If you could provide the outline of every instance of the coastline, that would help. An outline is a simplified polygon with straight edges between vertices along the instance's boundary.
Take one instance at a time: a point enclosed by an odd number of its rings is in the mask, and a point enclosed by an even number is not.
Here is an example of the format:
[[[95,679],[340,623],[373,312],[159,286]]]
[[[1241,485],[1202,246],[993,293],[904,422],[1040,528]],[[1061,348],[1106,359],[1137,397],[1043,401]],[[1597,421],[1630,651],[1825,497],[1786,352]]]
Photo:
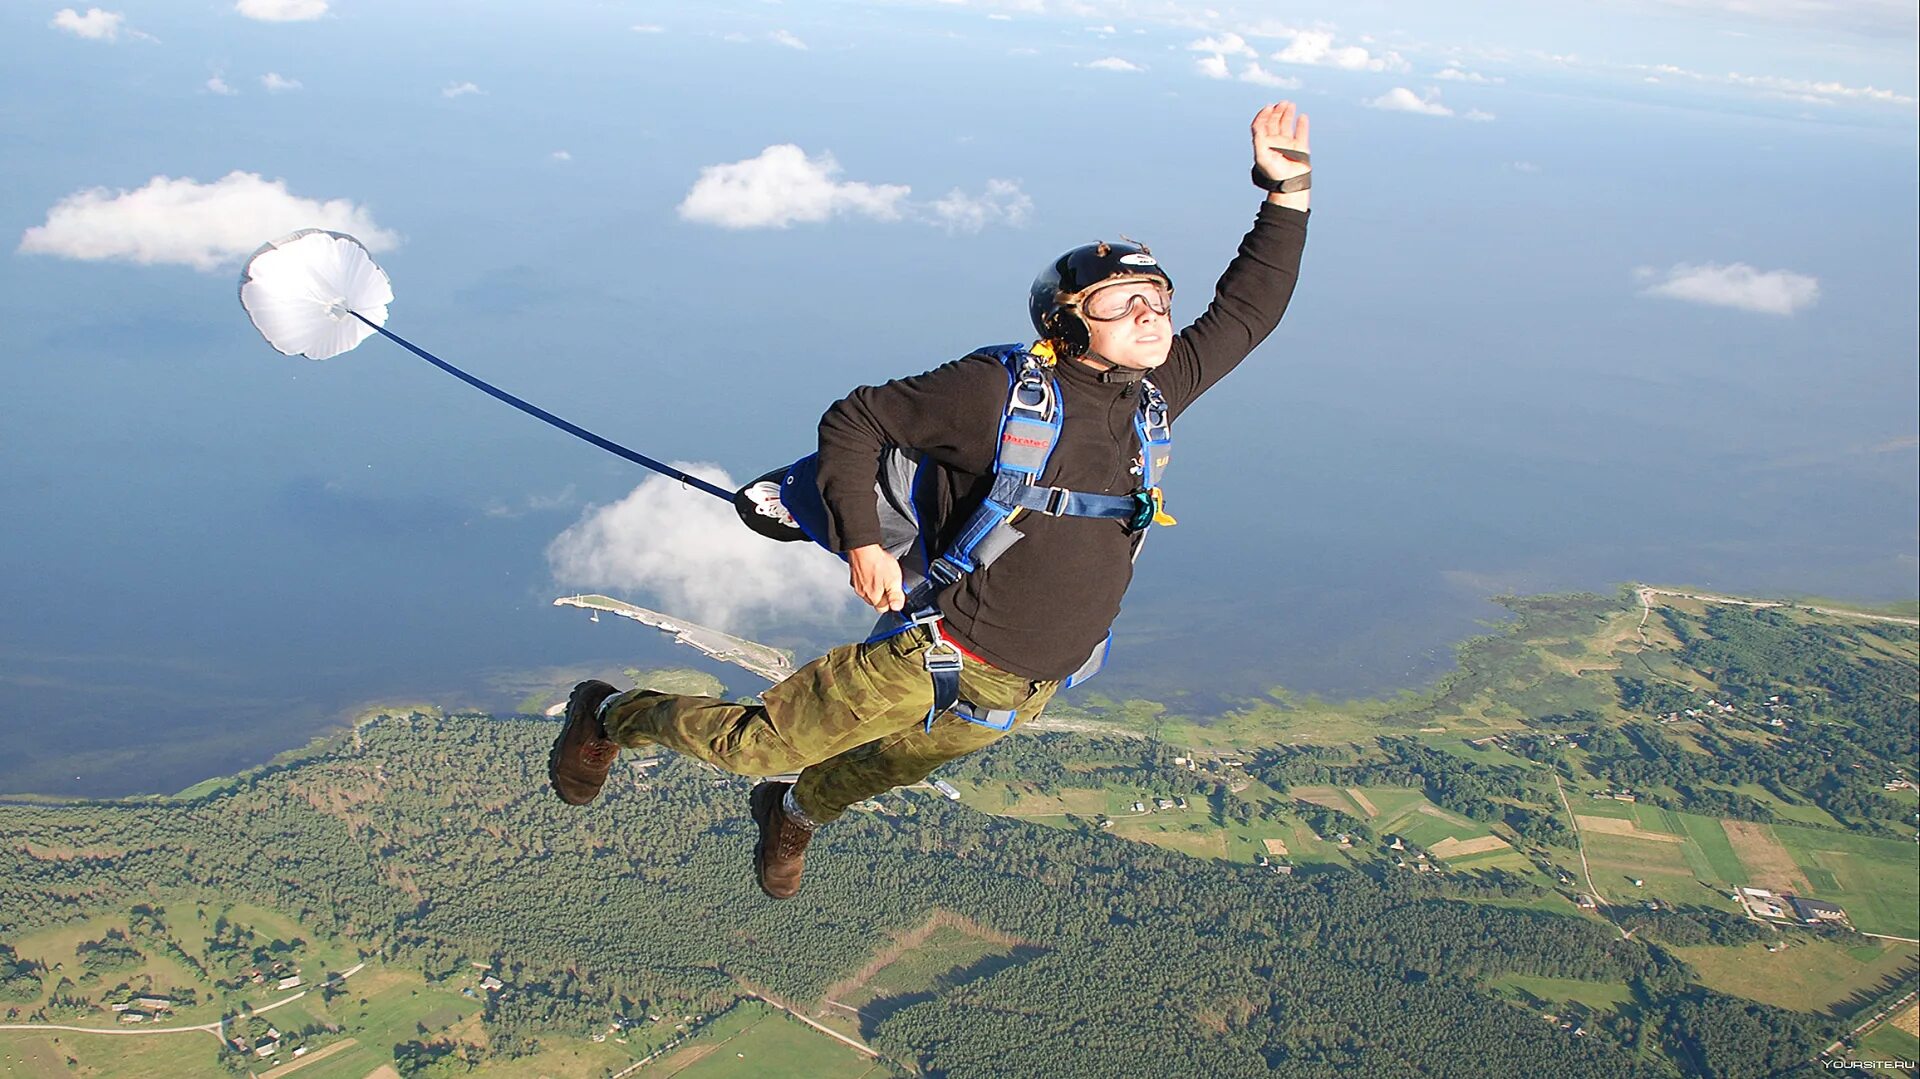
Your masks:
[[[382,715],[424,714],[437,717],[477,710],[446,706],[413,697],[399,696],[385,700],[362,701],[343,710],[341,719],[258,764],[234,772],[209,776],[175,791],[92,797],[50,795],[32,791],[0,792],[0,805],[59,807],[116,804],[175,804],[194,801],[281,769],[322,751],[339,739],[352,735]],[[1616,595],[1639,597],[1643,603],[1649,595],[1705,603],[1788,609],[1828,617],[1849,618],[1920,627],[1920,607],[1920,598],[1883,604],[1857,603],[1816,596],[1739,596],[1682,585],[1628,582],[1615,585]],[[1453,642],[1449,651],[1455,662],[1447,670],[1416,685],[1396,687],[1387,692],[1336,701],[1307,696],[1317,707],[1342,709],[1365,715],[1387,707],[1400,708],[1443,694],[1457,671],[1458,658],[1470,647],[1516,632],[1516,622],[1502,622],[1487,631]],[[649,625],[668,616],[645,610],[643,618],[628,612],[642,610],[609,598],[594,596],[555,600],[558,605],[589,606],[580,599],[602,600],[591,605]],[[1543,593],[1536,596],[1496,595],[1481,597],[1494,604],[1506,599],[1542,599],[1583,593]],[[1070,729],[1085,724],[1064,716],[1056,729]],[[1276,686],[1272,693],[1286,692]]]

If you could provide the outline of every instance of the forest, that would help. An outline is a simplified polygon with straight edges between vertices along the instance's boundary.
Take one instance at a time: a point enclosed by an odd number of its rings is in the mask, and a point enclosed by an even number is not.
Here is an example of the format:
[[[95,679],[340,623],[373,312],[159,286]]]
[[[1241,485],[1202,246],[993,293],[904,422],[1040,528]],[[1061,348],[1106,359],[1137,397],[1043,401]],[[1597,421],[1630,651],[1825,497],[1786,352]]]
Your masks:
[[[580,1035],[618,1014],[719,1009],[753,987],[795,1002],[811,1002],[894,933],[947,909],[1033,945],[1027,960],[893,1013],[867,1033],[875,1047],[932,1075],[1163,1075],[1512,1074],[1537,1071],[1569,1076],[1777,1074],[1808,1060],[1837,1033],[1832,1020],[1759,1006],[1702,989],[1660,945],[1625,939],[1604,923],[1479,902],[1511,893],[1513,882],[1332,870],[1281,877],[1106,837],[997,819],[919,792],[890,798],[890,813],[853,815],[820,838],[803,898],[787,905],[764,900],[749,881],[745,783],[682,761],[621,773],[600,804],[583,811],[557,804],[544,789],[546,722],[468,716],[391,718],[189,804],[10,806],[0,813],[0,839],[9,851],[86,851],[85,857],[11,856],[0,876],[0,939],[166,894],[242,896],[440,979],[475,961],[489,963],[513,989],[488,1002],[489,1053],[529,1053],[551,1034]],[[1486,979],[1507,972],[1630,983],[1636,1002],[1574,1035],[1485,988]],[[1101,755],[1098,742],[1053,735],[1034,744]],[[467,1057],[419,1047],[413,1060],[464,1066]],[[0,983],[32,979],[0,953]],[[231,934],[234,955],[252,958],[259,943]]]
[[[544,771],[553,723],[528,717],[386,715],[265,766],[176,798],[0,808],[0,1001],[44,1019],[91,1014],[125,996],[116,978],[156,949],[194,967],[215,1000],[325,939],[450,987],[477,967],[496,972],[506,988],[484,998],[485,1046],[425,1038],[392,1047],[403,1075],[459,1074],[487,1058],[524,1056],[647,1012],[710,1014],[754,994],[812,1009],[832,985],[914,927],[951,915],[1019,943],[1007,961],[862,1019],[861,1037],[901,1067],[936,1076],[1332,1076],[1336,1075],[1775,1076],[1816,1074],[1815,1055],[1846,1032],[1836,1013],[1793,1011],[1711,990],[1674,949],[1754,944],[1776,931],[1717,909],[1646,904],[1575,917],[1534,870],[1412,873],[1366,857],[1293,866],[1290,875],[1117,838],[1091,817],[1048,827],[983,812],[924,791],[896,792],[821,832],[800,899],[775,904],[751,884],[747,782],[677,758],[644,769],[625,755],[601,801],[581,810],[552,799]],[[1109,787],[1191,802],[1216,825],[1297,819],[1317,834],[1375,839],[1367,821],[1289,792],[1298,786],[1401,787],[1508,838],[1541,869],[1572,841],[1553,781],[1632,789],[1650,804],[1751,821],[1809,802],[1832,816],[1828,831],[1911,837],[1910,808],[1877,787],[1920,754],[1920,694],[1905,627],[1853,631],[1744,607],[1660,612],[1680,654],[1603,673],[1609,703],[1532,712],[1501,736],[1502,753],[1445,748],[1413,728],[1504,692],[1489,671],[1535,669],[1519,631],[1575,634],[1617,613],[1621,600],[1584,596],[1514,601],[1520,628],[1464,646],[1461,669],[1427,698],[1351,741],[1252,744],[1236,780],[1152,736],[1054,732],[1008,738],[941,771],[955,783],[1042,792]],[[216,923],[201,956],[186,956],[166,932],[166,903],[214,895],[286,914],[302,929],[290,939]],[[19,956],[25,934],[118,911],[127,925],[81,942],[77,970],[53,972]],[[1514,977],[1624,986],[1629,998],[1609,1008],[1564,1007],[1545,1023],[1539,1001],[1496,988]],[[1726,722],[1675,722],[1714,703]]]

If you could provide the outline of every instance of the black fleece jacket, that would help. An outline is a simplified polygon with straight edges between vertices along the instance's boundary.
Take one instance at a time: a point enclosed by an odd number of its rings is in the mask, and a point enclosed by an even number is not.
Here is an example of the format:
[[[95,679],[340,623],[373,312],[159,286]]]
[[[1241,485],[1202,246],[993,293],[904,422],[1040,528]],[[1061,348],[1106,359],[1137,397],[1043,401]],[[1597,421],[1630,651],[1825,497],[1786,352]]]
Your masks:
[[[927,460],[915,501],[922,522],[930,523],[936,555],[951,541],[989,489],[1008,385],[1006,370],[997,360],[976,353],[920,375],[857,389],[827,410],[819,426],[819,484],[829,515],[827,543],[840,552],[882,541],[874,488],[881,458],[889,446],[919,451]],[[1014,523],[1026,535],[988,567],[968,575],[937,596],[947,634],[967,651],[1006,671],[1039,680],[1061,679],[1077,670],[1110,630],[1132,576],[1132,541],[1122,521],[1026,514]],[[1264,203],[1221,279],[1207,311],[1176,336],[1166,363],[1148,375],[1176,416],[1237,365],[1275,328],[1288,304],[1296,282],[1309,214]],[[1064,425],[1041,482],[1078,491],[1125,495],[1137,489],[1136,382],[1123,376],[1108,377],[1074,360],[1056,366]]]

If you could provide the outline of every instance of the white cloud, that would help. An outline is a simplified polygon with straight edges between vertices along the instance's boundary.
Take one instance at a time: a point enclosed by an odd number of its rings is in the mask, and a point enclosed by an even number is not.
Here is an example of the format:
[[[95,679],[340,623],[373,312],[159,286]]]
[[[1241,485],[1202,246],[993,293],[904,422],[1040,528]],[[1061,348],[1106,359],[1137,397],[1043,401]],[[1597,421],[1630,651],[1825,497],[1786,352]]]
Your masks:
[[[1785,270],[1760,271],[1744,263],[1722,265],[1680,263],[1662,273],[1648,266],[1635,270],[1635,278],[1649,284],[1640,291],[1642,295],[1659,296],[1697,303],[1786,316],[1815,305],[1819,296],[1818,278]]]
[[[560,162],[569,162],[573,159],[570,152],[564,149],[560,149],[552,152],[550,156],[552,160]]]
[[[1840,101],[1855,101],[1912,106],[1916,101],[1912,96],[1868,85],[1859,86],[1828,80],[1793,79],[1776,76],[1756,76],[1733,72],[1718,75],[1691,70],[1668,64],[1632,65],[1630,69],[1649,72],[1644,81],[1659,82],[1666,77],[1685,79],[1697,83],[1726,85],[1757,91],[1764,95],[1831,105]]]
[[[395,248],[400,237],[378,226],[367,209],[345,199],[319,200],[294,196],[281,180],[267,181],[257,174],[236,171],[213,183],[159,176],[135,191],[89,188],[62,199],[48,213],[45,224],[27,229],[17,250],[23,254],[45,254],[86,261],[116,260],[144,264],[175,264],[210,271],[232,265],[253,252],[260,244],[302,228],[316,227],[351,233],[374,252]]]
[[[454,84],[449,84],[442,89],[442,97],[451,99],[467,95],[475,95],[485,93],[476,84],[470,81],[466,81]]]
[[[768,147],[756,157],[737,162],[705,167],[678,209],[681,219],[729,228],[785,228],[796,222],[819,222],[837,215],[853,214],[887,221],[900,220],[910,187],[903,185],[878,185],[834,180],[842,169],[829,153],[810,158],[799,146],[785,144]]]
[[[785,29],[776,29],[769,36],[772,40],[781,45],[798,50],[804,51],[808,49],[806,43]]]
[[[1117,57],[1108,57],[1077,66],[1089,69],[1116,72],[1141,72],[1147,69],[1121,58]]]
[[[1406,71],[1409,65],[1398,53],[1389,52],[1377,57],[1360,46],[1335,46],[1330,31],[1299,31],[1286,49],[1271,56],[1278,62],[1317,66],[1326,66],[1358,71]]]
[[[276,72],[270,72],[260,78],[262,86],[269,92],[274,93],[287,92],[301,89],[303,84],[299,80],[282,76]]]
[[[1265,69],[1257,61],[1248,63],[1243,69],[1238,77],[1240,81],[1275,89],[1297,89],[1302,85],[1299,79],[1270,72]]]
[[[1113,35],[1117,33],[1116,27],[1109,25],[1101,25],[1103,26],[1091,27],[1086,28],[1088,32],[1101,35]]]
[[[652,34],[665,33],[665,27],[657,24],[635,24],[630,28],[634,32]]]
[[[1487,76],[1480,73],[1464,69],[1456,62],[1450,62],[1447,66],[1434,74],[1436,79],[1486,85],[1498,85],[1504,83],[1504,78]]]
[[[239,92],[227,84],[221,75],[215,74],[206,81],[205,88],[212,93],[224,96],[232,96]]]
[[[313,20],[322,17],[328,10],[328,0],[238,0],[234,9],[241,15],[255,20],[276,22]]]
[[[942,225],[950,232],[977,232],[991,224],[1024,225],[1034,205],[1016,182],[999,179],[988,180],[985,192],[979,196],[969,196],[957,188],[927,206],[926,216],[934,222]]]
[[[1470,109],[1463,117],[1469,121],[1478,122],[1490,122],[1497,119],[1496,115],[1479,109]]]
[[[1233,55],[1256,57],[1259,53],[1238,34],[1224,33],[1219,36],[1203,38],[1188,45],[1187,50],[1226,56]]]
[[[743,527],[731,506],[662,475],[647,479],[617,503],[592,508],[549,544],[546,555],[557,584],[572,588],[644,592],[657,597],[658,605],[680,616],[721,629],[739,629],[743,617],[811,617],[840,609],[852,598],[843,564],[811,544],[771,542]],[[734,485],[724,471],[713,465],[679,463],[675,466],[728,488]]]
[[[84,15],[72,9],[63,9],[57,12],[49,25],[86,39],[111,41],[116,39],[124,21],[124,14],[90,7]]]
[[[1527,174],[1536,174],[1541,171],[1539,166],[1533,162],[1522,160],[1517,160],[1510,163],[1509,168],[1516,172]]]
[[[1386,93],[1365,103],[1368,107],[1391,111],[1401,111],[1440,117],[1454,116],[1453,110],[1439,102],[1437,93],[1431,93],[1424,99],[1406,87],[1395,87]]]
[[[1210,55],[1199,58],[1196,62],[1196,67],[1202,75],[1209,78],[1222,80],[1229,79],[1231,75],[1226,58],[1221,55]]]

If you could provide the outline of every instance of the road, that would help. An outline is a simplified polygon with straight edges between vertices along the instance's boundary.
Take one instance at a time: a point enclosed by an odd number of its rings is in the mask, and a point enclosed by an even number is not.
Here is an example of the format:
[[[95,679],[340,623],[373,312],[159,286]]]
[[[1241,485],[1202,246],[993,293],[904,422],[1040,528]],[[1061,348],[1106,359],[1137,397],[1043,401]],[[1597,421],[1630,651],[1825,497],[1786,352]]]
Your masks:
[[[1584,852],[1584,845],[1577,819],[1571,808],[1556,770],[1550,773],[1556,785],[1556,790],[1567,814],[1576,838],[1576,849],[1580,859],[1583,875],[1588,886],[1588,893],[1598,905],[1601,897],[1592,880],[1590,870]],[[1624,939],[1630,939],[1631,932],[1616,927]]]
[[[1846,1037],[1851,1038],[1858,1036],[1861,1032],[1882,1022],[1920,994],[1920,989],[1905,994],[1897,1001],[1880,1009],[1871,1017],[1851,1030]],[[1833,1043],[1820,1053],[1816,1059],[1830,1056],[1842,1048],[1844,1039]]]
[[[154,1035],[205,1031],[224,1043],[223,1020],[207,1024],[170,1027],[152,1027],[140,1029],[106,1028],[50,1024],[0,1024],[0,1030],[60,1031],[122,1036]],[[304,997],[309,991],[303,990],[254,1010],[253,1014],[257,1015],[287,1005]],[[338,976],[343,980],[363,969],[366,965],[363,961]]]

